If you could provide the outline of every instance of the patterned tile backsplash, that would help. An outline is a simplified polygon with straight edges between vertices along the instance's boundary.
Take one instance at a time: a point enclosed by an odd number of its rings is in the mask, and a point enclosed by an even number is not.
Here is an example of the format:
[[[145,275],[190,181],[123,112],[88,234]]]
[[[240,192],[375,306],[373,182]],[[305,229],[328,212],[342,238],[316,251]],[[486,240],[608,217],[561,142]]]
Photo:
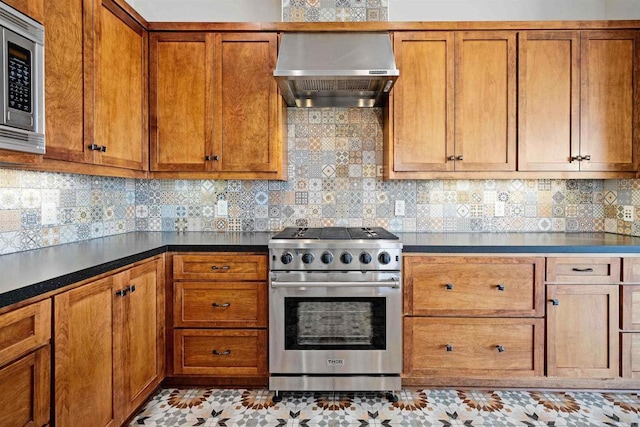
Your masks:
[[[382,109],[296,109],[290,108],[288,112],[289,154],[289,181],[189,180],[153,180],[113,178],[0,169],[0,254],[4,254],[132,231],[276,231],[286,226],[380,226],[396,231],[441,232],[508,232],[601,231],[640,236],[640,221],[623,221],[624,206],[631,206],[636,219],[640,217],[640,180],[418,180],[382,181],[378,174],[382,159]],[[55,206],[56,224],[43,225],[42,207]],[[216,200],[228,201],[228,217],[216,216]],[[405,217],[394,216],[395,200],[405,200]]]
[[[388,0],[283,0],[282,4],[283,22],[337,22],[382,21],[388,21]]]

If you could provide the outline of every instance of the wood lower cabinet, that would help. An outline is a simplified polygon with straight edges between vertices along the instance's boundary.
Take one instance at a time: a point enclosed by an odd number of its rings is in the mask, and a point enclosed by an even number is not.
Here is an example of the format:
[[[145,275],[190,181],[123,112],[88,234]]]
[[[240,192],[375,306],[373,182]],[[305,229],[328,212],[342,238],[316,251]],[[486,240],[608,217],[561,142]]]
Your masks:
[[[169,327],[172,332],[173,342],[166,354],[172,358],[172,381],[194,382],[201,378],[210,378],[210,382],[224,384],[235,381],[240,384],[265,385],[267,380],[267,272],[267,255],[255,253],[189,253],[173,255],[173,284],[171,288],[173,319]]]
[[[163,352],[164,346],[163,323],[163,307],[161,293],[162,261],[156,259],[93,282],[88,283],[54,297],[54,329],[55,351],[54,365],[56,425],[101,426],[120,425],[151,393],[159,384],[163,376]]]
[[[226,329],[222,330],[186,329],[175,331],[174,346],[174,357],[175,361],[174,374],[190,374],[230,376],[263,376],[268,374],[266,369],[267,349],[267,330],[240,330]]]
[[[50,346],[46,345],[8,365],[0,368],[0,427],[27,427],[48,425],[50,417]]]
[[[153,33],[150,41],[151,131],[151,169],[157,177],[227,178],[244,179],[285,179],[286,138],[283,134],[283,105],[273,75],[277,54],[277,33],[195,33]]]
[[[50,385],[51,381],[50,370],[51,300],[47,299],[0,315],[0,427],[39,426],[48,425],[50,417]]]
[[[626,379],[640,380],[640,333],[621,333],[622,346],[621,344],[622,352],[622,377]]]
[[[407,254],[404,258],[404,382],[411,385],[478,385],[485,381],[499,379],[514,383],[544,376],[544,257],[476,256],[436,256]]]
[[[620,377],[619,366],[619,285],[547,285],[547,375],[551,377],[600,378],[616,378]]]
[[[459,377],[478,377],[482,378],[536,376],[542,376],[544,364],[544,319],[468,318],[426,318],[410,317],[405,319],[404,368],[406,374],[414,376]]]

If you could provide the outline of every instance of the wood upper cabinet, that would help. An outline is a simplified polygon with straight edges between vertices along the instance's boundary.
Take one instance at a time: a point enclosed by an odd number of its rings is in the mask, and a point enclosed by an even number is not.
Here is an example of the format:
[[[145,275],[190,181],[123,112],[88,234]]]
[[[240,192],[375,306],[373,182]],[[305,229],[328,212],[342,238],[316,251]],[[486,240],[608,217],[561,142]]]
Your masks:
[[[35,20],[41,22],[43,21],[43,3],[47,2],[44,0],[1,0],[5,3]]]
[[[518,170],[527,171],[555,170],[560,171],[579,171],[581,162],[571,160],[580,153],[580,36],[578,31],[528,31],[519,34],[519,78],[518,101],[519,112],[518,135]]]
[[[54,297],[54,324],[55,360],[54,364],[56,425],[72,425],[101,426],[120,425],[150,394],[163,378],[164,335],[163,326],[162,270],[160,261],[154,260],[102,279],[86,284]]]
[[[598,171],[637,171],[640,136],[638,129],[640,122],[640,87],[638,81],[640,74],[640,31],[611,31],[583,31],[581,37],[582,72],[581,81],[581,156],[590,156],[590,160],[581,162],[581,170]]]
[[[396,62],[401,76],[397,81],[391,93],[390,101],[393,105],[393,120],[394,138],[392,146],[393,154],[393,172],[452,171],[455,163],[447,158],[454,153],[453,125],[454,65],[454,40],[453,33],[420,32],[394,33],[394,49]]]
[[[433,172],[498,171],[514,171],[516,155],[516,33],[508,31],[489,31],[485,32],[412,32],[394,34],[394,49],[400,76],[390,96],[389,119],[385,152],[385,178],[429,178]]]
[[[210,170],[213,164],[213,34],[199,33],[153,33],[150,37],[150,104],[151,108],[150,123],[150,170],[157,171],[202,172]]]
[[[147,90],[147,54],[148,36],[146,30],[111,0],[95,0],[95,36],[94,45],[96,62],[94,66],[95,91],[94,134],[93,143],[100,148],[92,149],[95,154],[95,163],[137,170],[148,170]]]
[[[157,177],[212,177],[246,179],[282,179],[286,177],[284,140],[282,125],[282,103],[273,74],[277,55],[277,35],[273,33],[186,33],[165,34],[160,33],[151,35],[151,67],[150,71],[151,103],[151,170],[158,172]]]
[[[454,104],[455,134],[455,169],[461,171],[515,171],[516,148],[516,34],[512,32],[497,32],[466,32],[456,33],[455,58],[455,100]]]
[[[519,98],[518,171],[599,171],[620,172],[637,170],[638,154],[638,95],[637,78],[639,66],[638,51],[639,31],[603,31],[528,31],[519,34]]]
[[[46,140],[47,146],[46,159],[95,164],[143,171],[147,169],[148,138],[147,119],[147,31],[111,0],[59,0],[44,2],[46,48]]]
[[[547,285],[547,375],[551,377],[602,378],[618,378],[619,374],[619,287],[615,285]]]

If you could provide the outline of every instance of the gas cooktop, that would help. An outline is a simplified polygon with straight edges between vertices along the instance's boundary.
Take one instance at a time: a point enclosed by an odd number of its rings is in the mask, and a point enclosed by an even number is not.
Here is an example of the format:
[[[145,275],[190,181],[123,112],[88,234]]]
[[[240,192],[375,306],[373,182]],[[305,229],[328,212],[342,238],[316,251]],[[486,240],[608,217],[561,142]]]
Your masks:
[[[272,237],[272,239],[291,239],[330,240],[398,240],[399,237],[380,227],[326,227],[310,228],[288,227]]]

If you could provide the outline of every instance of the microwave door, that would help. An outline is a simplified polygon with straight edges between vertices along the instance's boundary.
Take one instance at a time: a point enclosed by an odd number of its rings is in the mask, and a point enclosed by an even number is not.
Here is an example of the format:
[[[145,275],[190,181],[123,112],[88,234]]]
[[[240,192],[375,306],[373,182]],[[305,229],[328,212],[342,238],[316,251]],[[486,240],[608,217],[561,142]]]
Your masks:
[[[34,63],[35,43],[3,27],[3,40],[2,49],[4,77],[3,88],[4,112],[3,116],[5,125],[34,132],[36,120],[35,112]]]

